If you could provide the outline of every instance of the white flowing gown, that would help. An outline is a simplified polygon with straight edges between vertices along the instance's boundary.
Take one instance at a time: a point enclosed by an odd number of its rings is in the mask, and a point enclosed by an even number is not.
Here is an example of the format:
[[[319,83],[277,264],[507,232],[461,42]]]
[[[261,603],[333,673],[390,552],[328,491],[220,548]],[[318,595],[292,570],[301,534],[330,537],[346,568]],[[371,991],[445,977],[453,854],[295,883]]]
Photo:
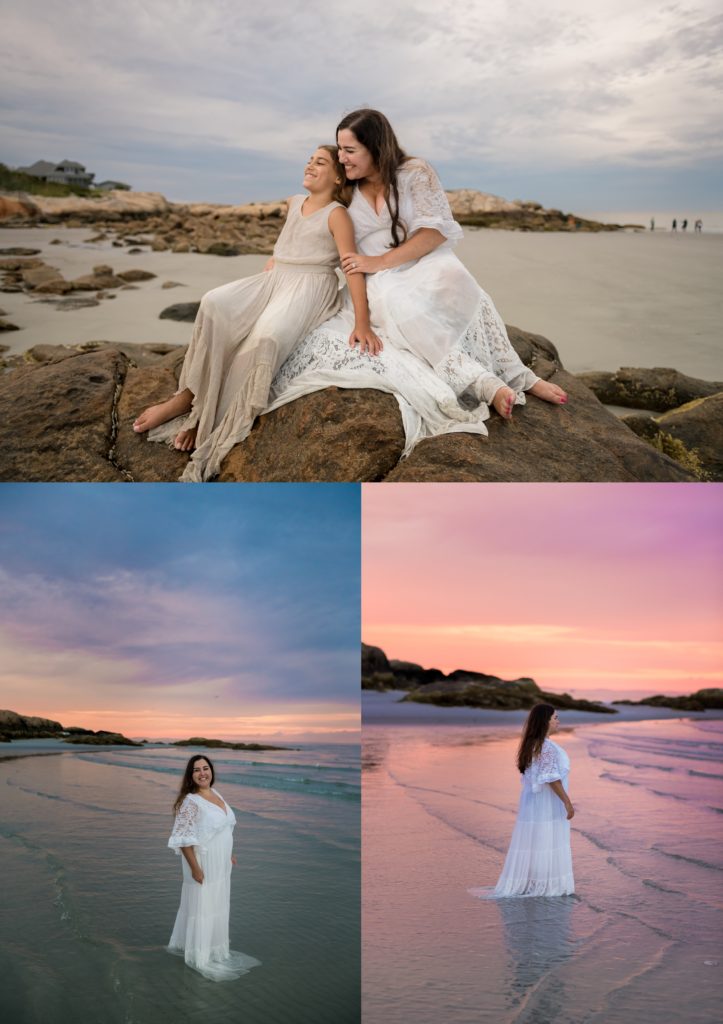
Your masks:
[[[177,814],[168,845],[179,856],[183,847],[194,846],[197,860],[204,874],[203,883],[194,881],[187,860],[182,856],[183,879],[181,901],[168,948],[169,952],[184,956],[187,965],[213,981],[233,980],[261,963],[258,959],[229,949],[229,926],[231,861],[235,815],[224,801],[224,810],[197,794],[189,794],[185,798]],[[222,799],[214,788],[215,795]]]
[[[369,356],[347,345],[354,323],[354,312],[347,289],[340,312],[310,332],[288,357],[274,379],[269,410],[323,387],[376,388],[395,394],[400,407],[406,435],[405,455],[423,438],[455,431],[487,434],[485,424],[495,392],[504,384],[516,391],[518,404],[524,404],[524,393],[540,379],[522,363],[509,341],[503,322],[489,297],[453,253],[452,246],[463,237],[462,229],[454,220],[446,196],[434,170],[423,160],[410,159],[398,170],[399,214],[410,236],[423,227],[437,229],[446,241],[428,255],[400,266],[366,276],[371,325],[385,345],[380,356]],[[349,210],[354,225],[357,251],[375,257],[388,251],[391,240],[391,216],[386,204],[379,215],[356,187]],[[475,408],[466,407],[458,400],[464,393],[471,401]]]
[[[570,841],[570,827],[565,807],[548,783],[560,780],[566,792],[570,765],[569,756],[559,745],[548,738],[544,742],[539,756],[535,758],[522,777],[522,789],[518,814],[502,873],[492,894],[496,897],[531,896],[561,896],[575,893]]]

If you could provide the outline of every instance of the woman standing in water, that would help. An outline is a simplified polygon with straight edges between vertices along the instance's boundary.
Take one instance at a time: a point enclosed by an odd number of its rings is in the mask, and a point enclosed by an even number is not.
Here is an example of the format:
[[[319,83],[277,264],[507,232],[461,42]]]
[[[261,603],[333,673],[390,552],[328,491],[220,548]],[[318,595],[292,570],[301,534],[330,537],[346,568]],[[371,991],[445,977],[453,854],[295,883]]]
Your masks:
[[[213,786],[215,775],[211,761],[203,755],[195,755],[188,761],[174,809],[176,817],[168,846],[183,857],[183,880],[180,906],[167,951],[184,956],[186,964],[213,981],[233,980],[261,963],[257,959],[229,949],[230,874],[236,860],[233,854],[233,830],[236,820],[233,812]]]
[[[522,790],[517,819],[502,873],[493,892],[492,897],[533,896],[559,896],[575,893],[570,842],[570,822],[575,812],[566,790],[571,761],[565,751],[549,737],[560,727],[557,712],[552,705],[543,703],[532,707],[525,724],[517,756],[517,766],[522,776]]]

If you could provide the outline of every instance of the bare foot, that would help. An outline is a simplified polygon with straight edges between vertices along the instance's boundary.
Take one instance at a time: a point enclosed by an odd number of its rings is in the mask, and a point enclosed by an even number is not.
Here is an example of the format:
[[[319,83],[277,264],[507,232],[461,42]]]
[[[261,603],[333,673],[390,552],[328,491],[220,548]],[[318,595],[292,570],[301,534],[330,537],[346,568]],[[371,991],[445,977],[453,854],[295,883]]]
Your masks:
[[[185,390],[162,403],[149,407],[134,421],[133,428],[135,432],[142,433],[154,428],[178,416],[183,415],[191,410],[194,395],[186,388]]]
[[[197,431],[197,426],[190,429],[180,431],[174,440],[174,448],[177,450],[191,452],[195,447],[195,443]]]
[[[539,380],[529,389],[528,393],[548,402],[555,404],[566,404],[568,400],[566,392],[557,385],[549,381],[543,380]]]
[[[502,386],[496,392],[493,398],[493,406],[502,418],[510,420],[512,416],[512,412],[516,399],[516,393],[510,388],[506,386]]]

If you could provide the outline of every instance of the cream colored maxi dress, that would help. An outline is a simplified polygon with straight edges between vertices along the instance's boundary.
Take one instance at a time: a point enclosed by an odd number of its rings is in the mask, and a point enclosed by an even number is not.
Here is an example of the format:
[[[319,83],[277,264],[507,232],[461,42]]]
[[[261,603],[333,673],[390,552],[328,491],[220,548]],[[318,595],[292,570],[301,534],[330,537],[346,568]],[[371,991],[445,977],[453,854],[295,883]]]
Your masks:
[[[224,809],[197,794],[188,794],[178,810],[168,846],[180,855],[182,847],[194,847],[197,860],[204,874],[203,883],[194,881],[186,859],[182,858],[183,880],[180,905],[168,947],[169,952],[183,956],[187,965],[213,981],[233,980],[261,963],[255,957],[229,949],[230,880],[232,868],[233,831],[236,821],[233,811],[224,803]]]
[[[256,417],[267,408],[273,376],[302,338],[339,309],[340,301],[339,254],[327,223],[332,210],[341,205],[335,201],[307,216],[302,215],[303,194],[290,199],[287,219],[274,248],[274,269],[211,290],[203,296],[179,381],[179,392],[187,388],[195,395],[190,415],[177,418],[148,432],[149,440],[170,442],[179,431],[197,426],[196,449],[180,480],[198,482],[217,476],[222,461],[234,445],[247,437]]]
[[[273,381],[270,409],[323,387],[375,388],[394,393],[402,413],[406,437],[406,455],[420,439],[457,430],[487,434],[485,424],[495,392],[505,383],[517,393],[517,404],[524,404],[524,393],[540,379],[523,365],[510,343],[504,325],[491,300],[451,250],[463,231],[453,219],[448,200],[433,169],[421,159],[410,159],[398,171],[399,211],[409,236],[421,228],[435,228],[445,237],[444,243],[428,255],[395,268],[366,276],[371,325],[384,342],[384,350],[377,358],[347,347],[354,320],[353,306],[347,296],[338,314],[312,331],[293,351]],[[372,257],[387,252],[391,241],[391,216],[386,205],[379,215],[357,188],[348,210],[354,223],[357,251]]]

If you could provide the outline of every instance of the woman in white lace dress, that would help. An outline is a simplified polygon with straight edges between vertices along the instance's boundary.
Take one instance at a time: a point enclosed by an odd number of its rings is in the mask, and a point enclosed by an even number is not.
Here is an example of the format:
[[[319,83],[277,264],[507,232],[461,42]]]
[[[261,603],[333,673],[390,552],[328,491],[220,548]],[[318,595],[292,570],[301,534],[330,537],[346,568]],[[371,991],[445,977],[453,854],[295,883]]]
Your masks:
[[[183,880],[180,905],[167,951],[183,956],[187,965],[213,981],[233,980],[261,963],[256,958],[229,949],[230,880],[232,867],[236,862],[233,852],[233,831],[236,819],[233,812],[213,786],[215,775],[212,763],[204,755],[195,755],[188,762],[174,809],[176,816],[168,846],[182,856]]]
[[[348,279],[365,274],[372,329],[384,340],[384,351],[376,358],[346,349],[354,314],[348,303],[332,318],[307,335],[278,374],[272,390],[273,408],[310,391],[328,385],[381,388],[396,395],[401,408],[407,439],[407,453],[421,438],[452,431],[487,432],[484,423],[492,405],[503,418],[510,418],[515,404],[524,404],[526,393],[560,405],[568,400],[563,389],[539,378],[522,363],[510,343],[502,321],[489,298],[451,250],[463,232],[452,216],[448,200],[433,169],[423,160],[405,156],[386,117],[377,111],[364,109],[345,116],[337,128],[339,158],[355,188],[349,208],[355,231],[356,251],[342,254],[342,266]],[[458,400],[465,391],[479,405],[471,411]]]
[[[570,841],[570,823],[575,811],[566,790],[571,761],[565,751],[549,737],[559,726],[557,711],[551,704],[539,704],[532,708],[526,721],[518,752],[517,765],[522,775],[522,789],[518,814],[502,873],[492,895],[496,897],[531,896],[559,896],[575,893]]]

